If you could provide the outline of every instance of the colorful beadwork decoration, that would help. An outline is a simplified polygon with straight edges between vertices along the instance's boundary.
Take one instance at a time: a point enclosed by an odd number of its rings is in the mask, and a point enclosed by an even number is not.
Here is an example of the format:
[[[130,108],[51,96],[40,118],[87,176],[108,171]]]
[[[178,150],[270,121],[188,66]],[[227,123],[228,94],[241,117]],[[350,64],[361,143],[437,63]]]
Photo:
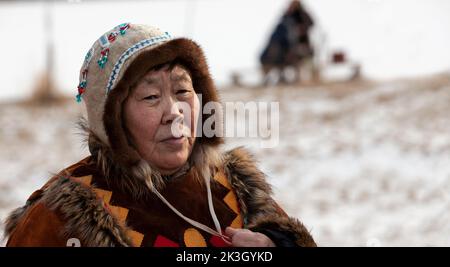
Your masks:
[[[100,68],[103,69],[108,61],[108,56],[110,51],[110,47],[112,43],[114,43],[119,35],[123,36],[130,27],[130,23],[124,23],[115,27],[111,32],[100,37],[98,41],[99,41],[101,48],[100,57],[97,61]],[[77,87],[77,91],[76,100],[77,102],[81,102],[83,93],[85,93],[87,84],[87,77],[89,64],[92,58],[94,51],[94,46],[88,52],[85,57],[83,67],[84,69],[82,73],[81,72],[80,82]]]
[[[156,45],[162,42],[168,41],[173,37],[166,31],[164,34],[140,41],[130,47],[125,51],[122,54],[116,62],[112,69],[106,88],[106,93],[108,93],[114,86],[121,69],[123,65],[129,57],[143,49],[147,47]]]
[[[99,67],[103,69],[108,60],[109,49],[112,43],[114,43],[119,35],[123,36],[130,27],[130,23],[124,23],[115,27],[111,32],[100,37],[99,42],[102,48],[101,55],[97,62],[99,66]]]
[[[104,48],[101,52],[101,56],[99,60],[97,62],[100,67],[101,68],[103,69],[108,59],[109,49],[110,48]]]
[[[121,24],[117,27],[119,27],[119,31],[121,35],[124,35],[125,34],[127,29],[129,29],[130,26],[129,23],[125,23]]]
[[[81,102],[82,98],[82,94],[85,92],[87,84],[87,80],[88,68],[90,61],[92,58],[93,52],[93,48],[91,48],[87,53],[85,57],[84,63],[83,65],[84,69],[82,73],[81,74],[80,82],[77,88],[78,93],[76,96],[76,100],[78,103]]]
[[[85,58],[85,63],[89,62],[92,57],[93,50],[92,52],[93,49],[90,49],[86,55]]]
[[[76,96],[76,100],[78,103],[81,102],[81,97],[82,95],[85,91],[87,83],[87,75],[88,71],[86,68],[82,73],[82,78],[77,88],[78,90],[78,94]]]
[[[116,36],[118,35],[117,32],[113,32],[109,34],[108,37],[108,41],[112,43],[113,42],[116,40]]]
[[[114,28],[112,31],[107,34],[103,35],[99,38],[98,42],[101,46],[100,57],[97,61],[100,68],[103,69],[108,61],[108,56],[110,51],[110,47],[112,43],[113,43],[117,40],[118,36],[123,36],[130,27],[130,23],[122,23]],[[85,59],[83,67],[84,69],[82,73],[80,78],[80,82],[77,88],[78,92],[76,96],[76,101],[81,103],[82,96],[85,92],[87,84],[87,77],[89,64],[93,56],[94,52],[94,46],[88,52],[85,57]]]

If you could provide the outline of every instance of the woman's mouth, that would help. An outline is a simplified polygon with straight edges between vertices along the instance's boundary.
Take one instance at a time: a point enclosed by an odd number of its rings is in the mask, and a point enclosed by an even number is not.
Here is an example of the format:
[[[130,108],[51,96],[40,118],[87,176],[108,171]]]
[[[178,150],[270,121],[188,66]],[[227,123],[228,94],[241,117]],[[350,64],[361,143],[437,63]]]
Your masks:
[[[170,145],[181,145],[183,144],[185,140],[185,136],[180,136],[182,137],[171,137],[163,140],[162,142]]]

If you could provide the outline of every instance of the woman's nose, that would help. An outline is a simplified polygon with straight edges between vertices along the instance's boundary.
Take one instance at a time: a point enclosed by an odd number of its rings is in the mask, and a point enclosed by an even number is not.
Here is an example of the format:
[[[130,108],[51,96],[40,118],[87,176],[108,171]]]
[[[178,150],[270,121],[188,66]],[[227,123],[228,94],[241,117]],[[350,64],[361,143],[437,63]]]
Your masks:
[[[176,120],[182,119],[183,115],[183,111],[182,109],[175,100],[170,97],[167,101],[163,101],[165,102],[164,107],[164,111],[162,119],[162,124],[170,124],[174,122]]]

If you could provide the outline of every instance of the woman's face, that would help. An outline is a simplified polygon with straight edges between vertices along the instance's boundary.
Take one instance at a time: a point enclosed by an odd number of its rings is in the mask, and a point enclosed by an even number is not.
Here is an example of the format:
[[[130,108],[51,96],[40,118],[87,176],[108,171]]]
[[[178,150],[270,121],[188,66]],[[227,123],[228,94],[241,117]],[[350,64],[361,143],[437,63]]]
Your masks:
[[[125,103],[124,110],[125,125],[138,152],[142,158],[164,175],[172,174],[185,164],[191,152],[194,145],[199,107],[199,100],[194,90],[191,78],[187,70],[178,64],[171,71],[167,65],[159,70],[151,70],[140,80],[132,90]]]

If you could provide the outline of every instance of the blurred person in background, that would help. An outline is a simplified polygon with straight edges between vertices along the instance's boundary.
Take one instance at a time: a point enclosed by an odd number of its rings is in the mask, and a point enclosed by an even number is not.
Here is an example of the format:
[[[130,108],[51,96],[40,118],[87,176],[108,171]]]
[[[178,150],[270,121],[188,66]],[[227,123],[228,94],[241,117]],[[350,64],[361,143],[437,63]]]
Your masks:
[[[6,221],[7,246],[148,246],[152,247],[205,246],[267,247],[272,246],[316,246],[315,242],[303,224],[295,218],[289,217],[272,198],[271,188],[249,153],[240,147],[227,152],[221,151],[222,137],[197,134],[198,124],[202,124],[213,115],[198,117],[205,104],[219,101],[203,52],[195,42],[184,38],[174,39],[167,33],[150,26],[124,23],[99,37],[86,56],[80,72],[77,101],[85,103],[88,117],[80,126],[86,131],[88,145],[91,155],[58,173],[31,195],[24,206],[13,211]],[[188,109],[178,107],[179,102],[186,104]]]
[[[271,36],[267,45],[260,56],[260,61],[263,73],[264,85],[268,85],[270,79],[269,74],[272,71],[276,71],[278,75],[278,83],[283,84],[288,82],[286,75],[286,69],[294,69],[294,77],[291,82],[296,83],[300,81],[300,69],[303,62],[307,59],[311,59],[314,55],[314,51],[309,38],[309,30],[313,27],[314,23],[311,17],[303,7],[300,1],[294,0],[290,4],[287,10],[282,17]]]

